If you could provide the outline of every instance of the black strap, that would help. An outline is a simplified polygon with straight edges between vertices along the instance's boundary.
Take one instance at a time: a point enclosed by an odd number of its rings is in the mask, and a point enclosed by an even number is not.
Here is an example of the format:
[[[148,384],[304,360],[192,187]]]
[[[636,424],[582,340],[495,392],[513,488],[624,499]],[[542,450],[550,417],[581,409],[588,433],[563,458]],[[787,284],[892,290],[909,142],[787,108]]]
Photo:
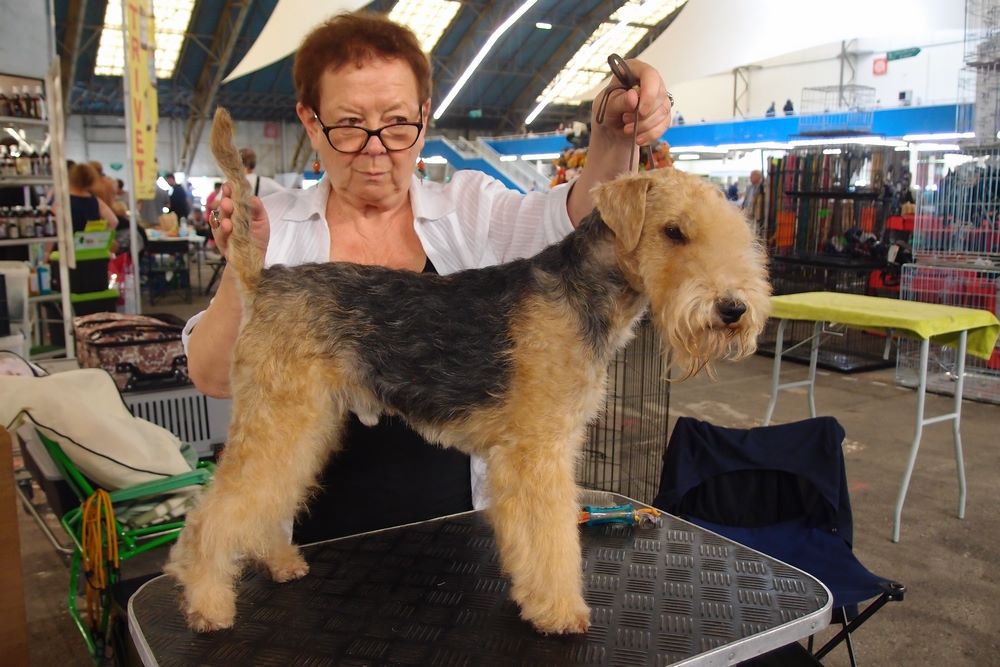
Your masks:
[[[257,177],[254,189],[254,195],[259,197],[259,193],[261,177],[258,175],[256,175]]]

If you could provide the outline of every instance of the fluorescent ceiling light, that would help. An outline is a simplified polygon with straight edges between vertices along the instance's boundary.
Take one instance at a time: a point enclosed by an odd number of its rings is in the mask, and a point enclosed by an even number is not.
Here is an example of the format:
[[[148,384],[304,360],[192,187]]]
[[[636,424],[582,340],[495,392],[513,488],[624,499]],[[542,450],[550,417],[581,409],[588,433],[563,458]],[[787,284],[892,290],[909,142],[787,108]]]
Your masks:
[[[447,164],[448,160],[440,155],[434,155],[430,156],[421,158],[425,164]]]
[[[718,146],[694,145],[688,146],[670,146],[670,152],[673,153],[687,152],[708,153],[723,153],[728,152],[727,150]]]
[[[549,153],[527,154],[521,155],[521,160],[528,161],[540,161],[557,159],[561,154],[557,152]]]
[[[893,147],[898,146],[905,146],[906,142],[899,140],[887,139],[875,137],[830,137],[826,138],[822,138],[803,140],[794,140],[789,143],[794,148],[810,146],[835,145],[860,145]]]
[[[157,78],[172,78],[190,20],[195,0],[153,0],[153,8],[155,32],[155,69]],[[122,25],[122,9],[121,0],[108,0],[94,70],[94,75],[121,76],[124,70],[124,59]]]
[[[970,138],[975,138],[975,132],[964,132],[960,133],[955,132],[951,133],[910,134],[902,137],[903,140],[912,142],[919,141],[943,141]]]
[[[496,43],[510,27],[514,25],[538,0],[527,0],[494,31],[446,96],[433,115],[434,119],[440,119],[447,109],[457,96],[460,91],[475,72]]]
[[[791,146],[786,142],[752,142],[744,143],[722,144],[717,147],[721,150],[730,151],[743,151],[759,149],[766,150],[788,150]]]
[[[542,92],[537,99],[539,104],[526,119],[526,124],[530,124],[549,103],[580,104],[579,97],[597,85],[609,75],[607,56],[611,53],[626,54],[656,25],[687,1],[684,0],[630,0],[610,16],[608,21],[600,24],[578,51]]]
[[[506,162],[515,161],[519,158],[518,157],[517,155],[502,155],[498,158],[502,162]]]
[[[693,153],[682,153],[677,156],[677,159],[683,161],[696,160],[700,159],[700,155]]]
[[[912,145],[910,148],[914,150],[923,152],[924,151],[931,152],[929,151],[942,152],[954,152],[960,150],[960,146],[956,144],[938,143],[918,143]]]
[[[839,148],[828,148],[821,151],[825,155],[840,155],[843,151]]]
[[[552,25],[551,23],[543,22],[536,22],[535,27],[539,29],[546,30],[550,30],[552,29]]]
[[[416,34],[423,50],[428,53],[432,51],[445,31],[461,8],[461,3],[454,0],[399,0],[390,12],[388,17],[393,21],[406,25]]]

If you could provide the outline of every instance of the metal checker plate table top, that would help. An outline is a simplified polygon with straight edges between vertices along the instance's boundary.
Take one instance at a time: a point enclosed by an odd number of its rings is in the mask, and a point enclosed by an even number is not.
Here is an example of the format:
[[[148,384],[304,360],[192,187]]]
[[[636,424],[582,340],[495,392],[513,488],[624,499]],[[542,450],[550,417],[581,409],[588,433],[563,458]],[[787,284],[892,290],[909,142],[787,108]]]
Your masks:
[[[235,628],[201,636],[188,630],[178,609],[178,595],[172,580],[163,575],[145,584],[128,602],[129,627],[145,665],[444,665],[722,665],[735,663],[810,635],[829,624],[831,601],[829,591],[811,576],[684,521],[664,515],[663,527],[636,528],[619,525],[582,527],[585,591],[593,625],[585,636],[542,636],[519,618],[517,606],[509,599],[510,580],[501,573],[492,531],[482,512],[469,513],[305,546],[303,552],[311,567],[309,575],[293,583],[275,584],[264,574],[251,572],[240,581]]]

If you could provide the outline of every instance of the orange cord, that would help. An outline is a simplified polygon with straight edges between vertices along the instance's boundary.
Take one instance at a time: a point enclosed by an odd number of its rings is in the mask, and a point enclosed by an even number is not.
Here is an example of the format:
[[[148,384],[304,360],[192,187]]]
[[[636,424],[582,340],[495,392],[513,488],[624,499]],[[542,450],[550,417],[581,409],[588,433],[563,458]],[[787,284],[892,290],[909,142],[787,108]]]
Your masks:
[[[119,567],[118,539],[112,501],[107,491],[98,488],[82,505],[82,553],[86,584],[86,602],[92,630],[97,630],[101,616],[103,594],[109,585],[110,571],[117,572]]]

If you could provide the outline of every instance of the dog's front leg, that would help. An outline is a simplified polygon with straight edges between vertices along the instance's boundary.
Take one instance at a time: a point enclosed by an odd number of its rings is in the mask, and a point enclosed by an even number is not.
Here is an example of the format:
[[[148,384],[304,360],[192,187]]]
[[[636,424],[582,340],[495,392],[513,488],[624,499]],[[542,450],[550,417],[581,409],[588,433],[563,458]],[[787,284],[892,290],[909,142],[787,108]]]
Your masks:
[[[512,596],[521,608],[521,616],[542,633],[585,633],[591,624],[589,610],[582,596],[582,568],[579,536],[577,490],[574,479],[576,448],[563,441],[544,442],[534,437],[511,445],[494,447],[488,459],[491,500],[489,515],[495,532],[502,565],[513,581]]]

